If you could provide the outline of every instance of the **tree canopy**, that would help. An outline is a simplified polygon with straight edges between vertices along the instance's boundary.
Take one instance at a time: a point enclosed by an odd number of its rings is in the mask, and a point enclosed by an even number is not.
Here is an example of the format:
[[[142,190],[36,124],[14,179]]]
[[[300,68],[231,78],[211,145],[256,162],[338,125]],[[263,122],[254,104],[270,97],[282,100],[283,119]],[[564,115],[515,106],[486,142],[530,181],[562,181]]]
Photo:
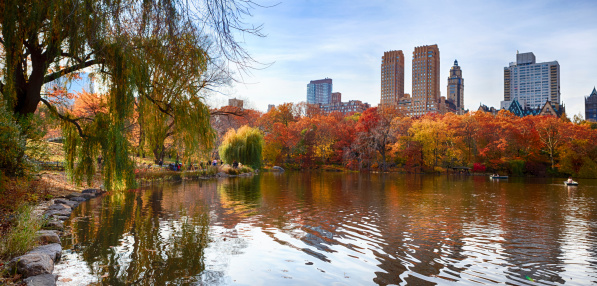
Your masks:
[[[41,102],[63,122],[67,168],[76,180],[90,179],[95,170],[96,157],[103,157],[102,171],[106,189],[130,187],[134,183],[132,172],[134,168],[129,155],[131,148],[126,136],[135,120],[143,118],[149,135],[175,133],[179,144],[184,144],[184,150],[190,152],[197,148],[211,146],[214,135],[209,123],[209,110],[205,104],[202,91],[208,90],[230,78],[232,65],[244,69],[255,63],[235,38],[245,32],[260,36],[260,26],[254,27],[243,22],[243,17],[249,15],[255,3],[245,0],[232,1],[220,0],[189,1],[185,0],[116,0],[7,0],[0,3],[2,79],[0,83],[0,92],[6,108],[21,125],[28,121]],[[64,76],[89,69],[105,88],[105,109],[98,111],[93,117],[77,115],[52,103],[42,89],[44,85]],[[148,120],[152,115],[159,120],[152,122]],[[140,107],[136,119],[135,106]]]

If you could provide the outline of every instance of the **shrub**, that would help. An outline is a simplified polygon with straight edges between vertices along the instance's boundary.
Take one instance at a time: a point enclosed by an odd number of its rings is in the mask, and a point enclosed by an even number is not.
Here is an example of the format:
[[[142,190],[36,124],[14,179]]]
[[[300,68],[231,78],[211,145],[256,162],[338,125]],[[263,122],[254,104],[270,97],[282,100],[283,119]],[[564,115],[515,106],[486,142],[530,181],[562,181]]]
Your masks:
[[[578,177],[583,178],[597,178],[597,165],[594,161],[587,157],[586,157],[584,158],[583,159],[583,164],[579,170],[578,175]]]
[[[510,173],[517,176],[521,176],[524,174],[525,166],[525,161],[523,160],[513,160],[509,162],[509,169]]]
[[[0,100],[0,151],[0,168],[5,174],[10,176],[22,174],[23,168],[22,163],[22,159],[26,149],[26,139],[22,131],[21,127],[12,116],[8,110],[4,101]]]
[[[475,172],[481,172],[481,173],[486,171],[486,169],[485,165],[484,165],[480,163],[475,163],[474,162],[472,171]]]
[[[262,133],[256,128],[252,128],[248,126],[243,126],[237,130],[231,129],[225,134],[223,141],[219,149],[219,154],[225,163],[232,164],[234,160],[254,168],[260,168],[262,164],[262,152],[264,141]]]
[[[22,205],[17,212],[16,222],[9,232],[0,239],[0,257],[7,258],[20,255],[32,249],[36,244],[36,237],[35,233],[42,227],[42,220],[33,214],[33,207],[28,205]]]

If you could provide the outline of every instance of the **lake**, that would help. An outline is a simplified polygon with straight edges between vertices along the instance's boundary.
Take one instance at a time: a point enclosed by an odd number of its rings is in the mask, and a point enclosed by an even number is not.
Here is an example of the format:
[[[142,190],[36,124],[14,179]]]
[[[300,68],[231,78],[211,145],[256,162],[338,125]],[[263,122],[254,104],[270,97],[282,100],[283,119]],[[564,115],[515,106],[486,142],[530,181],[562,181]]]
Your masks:
[[[579,180],[579,187],[564,187],[564,179],[520,178],[492,181],[486,176],[378,174],[318,172],[266,173],[251,177],[206,180],[153,186],[105,196],[85,203],[76,209],[66,225],[70,229],[63,239],[63,259],[53,272],[60,275],[58,285],[336,285],[480,285],[502,284],[519,285],[588,285],[597,283],[597,180]]]

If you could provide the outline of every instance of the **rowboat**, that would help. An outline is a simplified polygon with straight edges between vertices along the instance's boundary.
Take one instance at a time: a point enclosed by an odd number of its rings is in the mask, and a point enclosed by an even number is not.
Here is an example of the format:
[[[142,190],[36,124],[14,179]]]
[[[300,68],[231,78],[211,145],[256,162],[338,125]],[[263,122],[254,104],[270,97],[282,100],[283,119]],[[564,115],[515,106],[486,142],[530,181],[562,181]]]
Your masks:
[[[578,186],[578,182],[574,181],[572,182],[564,181],[564,184],[567,186]]]
[[[498,176],[490,175],[489,178],[492,179],[508,179],[508,176]]]

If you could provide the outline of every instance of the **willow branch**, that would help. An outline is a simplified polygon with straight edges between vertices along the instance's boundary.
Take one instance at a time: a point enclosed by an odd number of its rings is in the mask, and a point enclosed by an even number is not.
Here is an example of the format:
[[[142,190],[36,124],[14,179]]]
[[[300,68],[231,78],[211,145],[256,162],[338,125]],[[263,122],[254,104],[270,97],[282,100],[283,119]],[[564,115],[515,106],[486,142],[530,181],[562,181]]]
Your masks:
[[[56,115],[62,120],[72,123],[77,129],[80,137],[83,138],[89,137],[84,134],[82,129],[78,122],[77,123],[78,119],[75,119],[69,118],[59,113],[55,107],[45,99],[41,97],[41,101],[48,107],[50,111]]]

